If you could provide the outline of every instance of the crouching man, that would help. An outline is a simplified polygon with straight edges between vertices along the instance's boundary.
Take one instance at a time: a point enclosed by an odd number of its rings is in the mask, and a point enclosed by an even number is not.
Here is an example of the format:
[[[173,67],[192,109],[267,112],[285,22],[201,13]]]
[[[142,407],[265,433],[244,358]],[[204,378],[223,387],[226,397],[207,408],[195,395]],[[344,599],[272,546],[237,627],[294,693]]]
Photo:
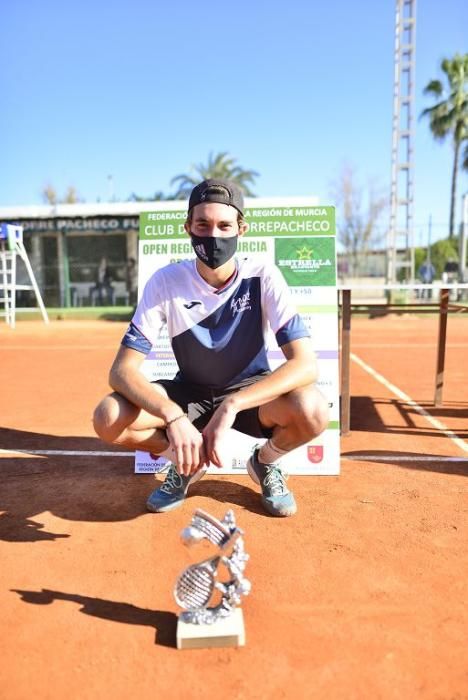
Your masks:
[[[154,512],[166,512],[182,504],[190,484],[202,477],[209,463],[223,467],[223,440],[228,429],[232,428],[260,439],[247,464],[249,476],[260,486],[262,505],[273,516],[290,516],[296,512],[296,502],[280,466],[283,455],[317,437],[328,425],[328,404],[315,386],[317,374],[316,362],[309,335],[291,300],[287,284],[276,267],[261,260],[236,257],[238,239],[246,233],[248,225],[244,222],[242,193],[234,183],[221,180],[206,180],[195,187],[191,193],[185,227],[196,257],[156,270],[149,280],[110,371],[110,384],[114,391],[100,402],[94,413],[94,429],[104,441],[169,457],[172,463],[163,484],[149,495],[146,508]],[[141,364],[155,343],[166,324],[179,370],[174,379],[149,382],[140,371]],[[286,359],[281,366],[271,372],[267,360],[266,337],[270,328]]]

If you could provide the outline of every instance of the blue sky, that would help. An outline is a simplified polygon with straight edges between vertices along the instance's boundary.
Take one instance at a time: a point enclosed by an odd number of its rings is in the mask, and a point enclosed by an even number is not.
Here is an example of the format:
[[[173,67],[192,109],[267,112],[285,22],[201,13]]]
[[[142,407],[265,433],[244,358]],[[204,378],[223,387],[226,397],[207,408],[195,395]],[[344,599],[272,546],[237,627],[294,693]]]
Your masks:
[[[49,182],[62,194],[72,184],[86,201],[109,199],[111,174],[115,199],[126,199],[133,192],[146,196],[158,190],[171,193],[171,178],[200,162],[206,162],[209,152],[227,151],[243,166],[260,172],[254,188],[257,196],[318,195],[322,203],[334,204],[329,193],[344,161],[353,164],[363,184],[373,177],[388,191],[390,186],[395,2],[391,0],[339,0],[321,4],[311,0],[214,2],[139,0],[113,3],[17,0],[1,4],[2,40],[0,44],[2,108],[0,112],[0,206],[41,203],[41,189]],[[417,0],[416,115],[430,102],[421,93],[428,80],[439,75],[440,58],[468,50],[468,4],[462,0]],[[449,144],[434,143],[426,122],[417,120],[415,146],[415,239],[426,241],[428,216],[432,214],[433,240],[447,235],[452,150]],[[458,220],[461,214],[461,193],[468,191],[468,177],[462,174],[459,181]]]

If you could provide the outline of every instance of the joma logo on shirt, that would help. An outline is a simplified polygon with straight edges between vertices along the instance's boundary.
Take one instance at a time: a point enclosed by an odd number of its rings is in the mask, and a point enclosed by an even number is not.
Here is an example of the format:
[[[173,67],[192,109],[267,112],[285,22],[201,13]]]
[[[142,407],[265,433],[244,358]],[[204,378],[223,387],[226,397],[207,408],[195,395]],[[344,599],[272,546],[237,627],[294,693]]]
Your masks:
[[[248,291],[243,295],[235,299],[232,299],[230,305],[233,315],[251,309],[250,302],[250,291]]]

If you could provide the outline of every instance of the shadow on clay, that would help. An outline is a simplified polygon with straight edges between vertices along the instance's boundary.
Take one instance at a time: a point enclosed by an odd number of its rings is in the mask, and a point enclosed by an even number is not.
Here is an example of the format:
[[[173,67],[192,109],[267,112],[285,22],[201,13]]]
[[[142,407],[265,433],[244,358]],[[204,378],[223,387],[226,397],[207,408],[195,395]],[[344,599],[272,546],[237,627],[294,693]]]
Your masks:
[[[11,542],[30,542],[53,541],[68,537],[68,534],[47,531],[42,523],[34,519],[45,511],[61,519],[78,522],[117,522],[135,519],[143,515],[159,518],[170,518],[172,514],[148,514],[145,503],[150,493],[160,485],[165,475],[160,475],[156,481],[152,474],[134,474],[133,457],[86,455],[25,455],[13,454],[0,458],[0,476],[2,483],[0,495],[0,540]],[[248,480],[249,486],[236,483],[225,477],[216,479],[206,476],[190,488],[185,508],[195,508],[192,498],[201,496],[221,502],[228,508],[233,505],[265,517],[270,517],[262,510],[258,487]],[[114,451],[95,438],[60,437],[0,428],[0,443],[3,449],[40,449],[76,451]]]
[[[22,601],[30,604],[41,605],[48,605],[58,600],[72,602],[81,606],[79,612],[102,619],[125,624],[153,627],[156,631],[155,644],[176,649],[176,638],[177,616],[174,612],[155,610],[142,608],[126,603],[112,601],[74,594],[70,594],[46,589],[39,591],[31,591],[15,589],[10,590],[20,595]]]

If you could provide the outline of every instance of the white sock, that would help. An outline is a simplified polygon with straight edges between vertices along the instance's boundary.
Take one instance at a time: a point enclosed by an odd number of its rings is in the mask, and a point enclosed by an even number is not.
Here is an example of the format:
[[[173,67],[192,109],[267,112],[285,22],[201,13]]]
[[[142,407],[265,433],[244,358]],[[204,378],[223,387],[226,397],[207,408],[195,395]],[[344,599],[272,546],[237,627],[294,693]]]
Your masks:
[[[273,464],[279,461],[283,456],[289,452],[289,450],[283,450],[275,446],[271,438],[263,444],[258,453],[258,461],[263,464]]]

